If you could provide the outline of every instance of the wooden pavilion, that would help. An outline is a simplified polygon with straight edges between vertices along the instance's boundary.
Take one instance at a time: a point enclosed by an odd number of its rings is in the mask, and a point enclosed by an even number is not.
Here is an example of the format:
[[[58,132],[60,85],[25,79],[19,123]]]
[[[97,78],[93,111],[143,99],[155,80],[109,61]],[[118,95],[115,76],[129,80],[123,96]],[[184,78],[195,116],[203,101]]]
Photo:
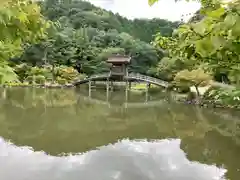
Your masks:
[[[113,55],[109,57],[106,62],[109,64],[110,68],[110,76],[113,77],[119,76],[121,77],[128,76],[128,65],[130,64],[131,58],[132,57],[121,55]]]

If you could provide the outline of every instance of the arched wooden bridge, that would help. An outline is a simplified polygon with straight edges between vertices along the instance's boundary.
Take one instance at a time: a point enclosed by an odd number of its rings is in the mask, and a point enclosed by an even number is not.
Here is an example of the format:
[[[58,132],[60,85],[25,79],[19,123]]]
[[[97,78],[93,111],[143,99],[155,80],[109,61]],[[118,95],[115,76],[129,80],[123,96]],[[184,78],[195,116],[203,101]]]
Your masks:
[[[155,78],[148,76],[136,73],[129,73],[128,76],[124,76],[124,79],[127,80],[134,80],[147,82],[151,84],[158,85],[156,86],[168,87],[169,85],[169,83],[160,79]],[[79,80],[73,83],[74,86],[77,86],[82,84],[87,83],[90,81],[94,81],[107,80],[110,78],[111,78],[110,73],[101,73],[103,74],[99,74],[93,75],[82,80]]]

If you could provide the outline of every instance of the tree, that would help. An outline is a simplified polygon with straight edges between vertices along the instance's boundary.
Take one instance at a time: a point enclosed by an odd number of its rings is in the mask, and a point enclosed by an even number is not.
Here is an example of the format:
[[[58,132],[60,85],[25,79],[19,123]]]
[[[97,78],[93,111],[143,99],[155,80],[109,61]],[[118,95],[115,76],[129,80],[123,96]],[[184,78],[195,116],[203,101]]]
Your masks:
[[[238,78],[237,76],[240,72],[239,66],[240,60],[239,56],[240,48],[239,44],[240,42],[240,30],[239,26],[240,20],[240,4],[238,0],[227,4],[221,4],[220,2],[204,1],[201,9],[198,13],[203,16],[197,21],[191,21],[182,25],[174,32],[174,36],[170,38],[165,38],[160,35],[157,35],[154,42],[154,46],[161,48],[168,47],[168,55],[170,59],[174,58],[179,59],[186,64],[188,69],[196,69],[200,66],[205,68],[205,70],[211,73],[216,77],[220,76],[231,76],[224,79],[231,79],[234,84]],[[151,1],[150,4],[154,3],[156,1]]]
[[[202,85],[206,85],[210,83],[211,79],[212,79],[211,76],[206,73],[201,69],[197,69],[195,70],[190,70],[192,71],[186,70],[184,70],[177,73],[174,80],[176,84],[182,84],[182,83],[190,87],[193,86],[196,88],[197,94],[199,98],[200,94],[198,87]]]
[[[50,25],[41,15],[39,6],[31,1],[27,0],[6,0],[1,4],[0,11],[0,79],[1,83],[12,80],[15,80],[17,76],[15,74],[12,68],[8,67],[8,61],[9,59],[18,55],[22,53],[24,45],[30,43],[35,42],[41,38],[44,38],[46,34],[46,30]]]

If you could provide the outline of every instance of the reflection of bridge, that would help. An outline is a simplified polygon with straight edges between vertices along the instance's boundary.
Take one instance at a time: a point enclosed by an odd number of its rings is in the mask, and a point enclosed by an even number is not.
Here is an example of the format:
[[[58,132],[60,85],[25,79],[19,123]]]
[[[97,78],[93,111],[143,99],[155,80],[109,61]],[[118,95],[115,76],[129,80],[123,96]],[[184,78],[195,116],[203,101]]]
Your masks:
[[[129,73],[128,75],[123,77],[125,81],[134,81],[134,80],[138,81],[142,81],[159,86],[166,87],[168,87],[168,82],[155,78],[148,76],[140,74],[134,73]],[[90,82],[90,81],[111,80],[112,78],[110,73],[101,73],[103,74],[99,74],[93,75],[89,77],[82,80],[76,81],[74,84],[75,86],[86,83]]]
[[[160,101],[155,101],[139,102],[126,102],[122,104],[123,107],[128,108],[138,108],[154,106],[160,105],[164,104],[164,100],[158,100]],[[113,105],[114,106],[116,105],[112,104],[106,100],[107,101],[102,100],[94,99],[90,97],[84,96],[79,96],[82,98],[86,101],[90,102],[91,103],[103,105],[109,106],[109,107]]]

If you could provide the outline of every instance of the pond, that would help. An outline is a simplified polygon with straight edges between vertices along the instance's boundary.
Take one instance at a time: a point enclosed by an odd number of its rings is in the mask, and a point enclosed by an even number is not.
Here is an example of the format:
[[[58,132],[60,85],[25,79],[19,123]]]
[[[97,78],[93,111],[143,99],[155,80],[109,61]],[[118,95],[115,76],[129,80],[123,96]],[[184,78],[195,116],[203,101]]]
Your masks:
[[[149,100],[159,103],[144,103],[146,96],[142,93],[130,93],[128,103],[125,102],[125,92],[120,90],[114,90],[110,95],[107,103],[105,91],[99,90],[94,90],[89,98],[87,89],[53,89],[14,88],[10,89],[1,89],[0,116],[0,180],[108,180],[112,179],[123,180],[239,180],[240,174],[240,113],[228,110],[207,109],[176,103],[169,98],[169,94],[153,92],[149,94]]]

